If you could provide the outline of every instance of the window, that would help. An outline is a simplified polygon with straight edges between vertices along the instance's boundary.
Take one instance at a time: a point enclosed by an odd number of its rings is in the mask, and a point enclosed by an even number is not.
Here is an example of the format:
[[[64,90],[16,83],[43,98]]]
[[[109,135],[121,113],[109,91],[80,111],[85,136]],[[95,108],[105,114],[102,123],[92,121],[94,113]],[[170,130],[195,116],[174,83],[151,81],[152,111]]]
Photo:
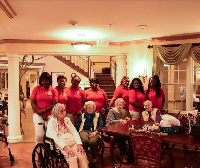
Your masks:
[[[0,89],[7,89],[8,87],[8,73],[6,72],[0,72]]]
[[[184,59],[184,60],[177,64],[173,65],[164,65],[162,68],[162,80],[161,78],[162,83],[162,87],[165,93],[166,97],[166,99],[164,109],[173,110],[186,110],[186,94],[185,90],[186,90],[187,68],[187,59]]]
[[[193,83],[194,81],[193,90],[193,98],[194,102],[199,102],[200,100],[200,64],[194,61],[193,62],[193,74],[194,78],[192,79],[194,79]]]

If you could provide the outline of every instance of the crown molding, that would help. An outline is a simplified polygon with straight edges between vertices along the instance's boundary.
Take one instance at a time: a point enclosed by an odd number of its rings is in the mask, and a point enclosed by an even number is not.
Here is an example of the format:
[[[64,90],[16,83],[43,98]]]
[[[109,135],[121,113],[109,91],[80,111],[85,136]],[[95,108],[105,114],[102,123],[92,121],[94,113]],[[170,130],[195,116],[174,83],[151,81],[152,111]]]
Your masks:
[[[109,45],[112,46],[122,46],[134,44],[150,43],[157,42],[165,42],[176,41],[187,40],[191,40],[200,39],[200,33],[194,33],[192,34],[182,34],[169,36],[157,37],[149,39],[136,40],[132,41],[116,42],[109,42]],[[59,40],[39,40],[21,39],[2,39],[1,41],[0,39],[0,44],[13,43],[13,44],[20,43],[25,43],[42,44],[71,44],[72,42],[73,41]],[[96,41],[92,41],[89,43],[93,43],[91,44],[96,45]]]

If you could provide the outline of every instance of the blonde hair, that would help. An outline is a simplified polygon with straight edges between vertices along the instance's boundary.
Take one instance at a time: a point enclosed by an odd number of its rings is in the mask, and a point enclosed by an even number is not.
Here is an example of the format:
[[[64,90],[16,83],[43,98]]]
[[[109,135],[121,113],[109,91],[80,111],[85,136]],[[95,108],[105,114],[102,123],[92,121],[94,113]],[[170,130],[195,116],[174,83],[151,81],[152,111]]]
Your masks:
[[[57,118],[58,109],[60,106],[64,106],[64,104],[58,103],[53,107],[52,112],[52,117]]]
[[[121,98],[119,98],[115,100],[115,107],[118,103],[122,103],[125,104],[125,101]]]
[[[84,108],[86,111],[87,106],[91,104],[93,105],[93,111],[97,110],[96,109],[96,104],[92,101],[87,101],[86,103],[85,101]]]

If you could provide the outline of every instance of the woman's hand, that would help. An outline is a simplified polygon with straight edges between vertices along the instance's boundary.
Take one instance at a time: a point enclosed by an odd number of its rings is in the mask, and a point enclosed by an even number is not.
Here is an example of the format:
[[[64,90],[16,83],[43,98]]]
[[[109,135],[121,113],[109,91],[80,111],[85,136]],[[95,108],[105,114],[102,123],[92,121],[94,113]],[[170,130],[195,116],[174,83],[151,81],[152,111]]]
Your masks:
[[[98,132],[94,132],[90,133],[89,137],[91,138],[96,136]]]
[[[104,114],[105,112],[105,108],[102,108],[100,112],[100,114]]]
[[[44,110],[37,110],[38,115],[42,116],[44,114]]]
[[[63,150],[67,153],[68,157],[74,157],[75,155],[74,151],[69,147],[67,146],[65,146]]]
[[[44,121],[47,121],[48,120],[48,116],[47,115],[43,113],[42,115],[41,115]]]
[[[80,151],[81,155],[83,155],[85,154],[85,151],[82,145],[83,144],[79,144],[77,145],[78,151],[79,153]]]
[[[128,121],[131,119],[128,117],[126,117],[125,120]]]
[[[122,119],[120,119],[119,122],[122,123],[127,123],[127,121]]]

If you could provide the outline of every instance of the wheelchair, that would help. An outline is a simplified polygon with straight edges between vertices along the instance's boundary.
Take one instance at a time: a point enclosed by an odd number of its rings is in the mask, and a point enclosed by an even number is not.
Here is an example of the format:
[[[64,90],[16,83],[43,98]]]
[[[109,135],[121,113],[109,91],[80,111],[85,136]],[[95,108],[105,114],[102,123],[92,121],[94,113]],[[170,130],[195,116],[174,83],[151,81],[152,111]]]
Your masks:
[[[5,144],[5,148],[6,146],[9,152],[10,161],[13,165],[14,161],[14,157],[11,152],[8,141],[7,142],[7,137],[5,133],[5,126],[8,126],[7,119],[2,119],[0,123],[0,141],[4,142]]]
[[[46,136],[46,128],[45,123],[38,123],[39,125],[43,125],[44,132],[43,143],[38,143],[33,150],[32,156],[32,160],[33,168],[69,168],[69,166],[64,157],[64,156],[59,149],[56,149],[55,143],[53,139]]]

